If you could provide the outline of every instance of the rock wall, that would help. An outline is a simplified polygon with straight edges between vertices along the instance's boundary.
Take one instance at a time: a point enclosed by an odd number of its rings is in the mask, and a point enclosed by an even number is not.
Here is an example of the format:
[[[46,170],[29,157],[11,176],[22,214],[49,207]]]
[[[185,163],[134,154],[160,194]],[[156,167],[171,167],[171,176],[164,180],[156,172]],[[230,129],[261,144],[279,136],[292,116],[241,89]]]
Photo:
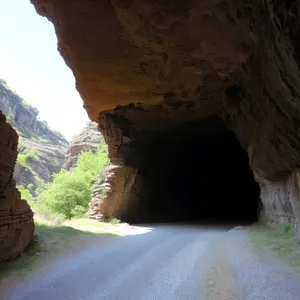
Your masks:
[[[30,105],[15,92],[11,90],[3,79],[0,79],[0,108],[6,116],[8,120],[18,132],[22,135],[27,138],[37,137],[45,139],[49,141],[53,144],[60,145],[65,145],[69,142],[59,133],[52,131],[48,126],[47,122],[39,120],[38,117],[39,111],[35,108]]]
[[[277,227],[281,224],[291,224],[293,228],[296,232],[300,232],[300,202],[299,189],[300,185],[299,172],[295,171],[292,175],[285,180],[277,181],[270,181],[259,178],[258,181],[260,184],[261,195],[261,199],[263,204],[263,208],[261,214],[261,221],[268,223],[271,227]]]
[[[18,136],[12,127],[6,122],[6,117],[0,112],[0,192],[0,261],[8,260],[16,256],[24,250],[31,240],[34,232],[33,213],[25,200],[21,200],[20,194],[16,187],[15,181],[12,178],[14,167],[16,160],[17,154]]]
[[[145,0],[135,1],[104,0],[82,1],[75,4],[66,1],[44,0],[31,0],[38,12],[53,22],[57,33],[60,52],[74,72],[78,87],[90,117],[98,123],[109,147],[110,157],[113,163],[121,168],[136,168],[141,158],[135,148],[136,137],[143,139],[140,133],[149,130],[164,130],[177,124],[203,119],[213,115],[220,115],[235,134],[248,155],[250,164],[261,187],[261,195],[267,222],[283,223],[290,219],[295,225],[299,219],[299,186],[296,180],[300,163],[300,137],[298,126],[300,119],[300,77],[299,64],[300,5],[298,1],[261,0],[189,1],[149,1]],[[111,204],[122,202],[117,207],[129,207],[127,193],[123,193],[122,200],[112,200]],[[126,183],[124,176],[114,184],[122,183],[123,188]]]
[[[95,183],[92,189],[92,198],[90,204],[89,216],[94,219],[101,220],[110,220],[112,217],[121,218],[124,211],[133,210],[137,208],[136,206],[139,193],[139,186],[138,181],[141,180],[141,176],[137,174],[139,169],[127,165],[125,159],[125,154],[127,151],[131,141],[131,139],[118,124],[112,121],[112,116],[108,113],[104,113],[100,115],[99,122],[99,129],[104,133],[104,137],[109,149],[109,156],[111,164],[104,171],[102,175]]]
[[[50,141],[45,140],[41,140],[33,138],[26,138],[22,135],[19,135],[19,147],[18,151],[20,155],[17,160],[13,176],[18,186],[22,184],[25,188],[29,184],[34,185],[31,189],[32,194],[35,196],[35,192],[37,188],[41,188],[48,182],[52,181],[52,175],[59,172],[64,164],[67,145],[52,145]],[[25,161],[19,157],[25,156],[29,153],[34,154],[25,159],[27,160]]]
[[[296,209],[300,206],[299,186],[294,178],[298,172],[300,160],[300,136],[297,127],[300,120],[300,78],[297,36],[300,31],[299,15],[300,9],[299,3],[293,2],[284,4],[277,1],[263,1],[252,5],[253,12],[249,17],[250,27],[253,38],[253,52],[243,64],[243,70],[240,81],[226,90],[224,100],[224,108],[228,112],[224,119],[228,119],[231,127],[235,132],[244,149],[248,152],[250,164],[261,187],[261,198],[264,205],[264,215],[267,222],[274,224],[282,224],[291,220],[297,230],[300,219]]]
[[[65,161],[63,167],[64,169],[69,170],[76,167],[78,158],[80,153],[88,151],[93,151],[97,150],[98,145],[103,139],[103,137],[99,131],[96,123],[90,122],[84,127],[81,133],[73,138],[67,150],[66,155]]]

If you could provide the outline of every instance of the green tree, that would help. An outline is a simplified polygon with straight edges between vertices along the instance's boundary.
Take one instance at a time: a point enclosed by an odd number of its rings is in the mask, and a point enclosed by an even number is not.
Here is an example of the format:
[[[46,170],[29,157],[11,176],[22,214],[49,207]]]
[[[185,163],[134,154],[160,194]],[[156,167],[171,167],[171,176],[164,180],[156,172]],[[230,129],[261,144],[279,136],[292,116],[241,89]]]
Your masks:
[[[38,196],[38,200],[49,208],[53,212],[63,214],[68,219],[82,216],[87,212],[90,199],[92,182],[95,178],[109,162],[107,151],[107,146],[102,142],[95,153],[91,152],[92,151],[82,153],[79,157],[77,167],[71,170],[71,172],[67,172],[63,170],[53,176],[53,182],[48,184],[45,190]]]
[[[32,195],[30,190],[22,185],[21,185],[17,187],[19,188],[18,189],[21,194],[21,198],[25,200],[27,200],[27,202],[31,205],[33,204],[35,199],[34,198]]]

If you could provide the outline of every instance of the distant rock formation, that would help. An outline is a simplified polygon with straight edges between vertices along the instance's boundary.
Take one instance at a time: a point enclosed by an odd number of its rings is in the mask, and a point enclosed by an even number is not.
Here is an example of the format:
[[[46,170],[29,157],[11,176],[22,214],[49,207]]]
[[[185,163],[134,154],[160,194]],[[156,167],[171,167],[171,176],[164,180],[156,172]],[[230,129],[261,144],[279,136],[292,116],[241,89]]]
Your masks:
[[[61,145],[65,146],[68,142],[62,134],[56,131],[51,130],[48,126],[47,122],[39,120],[38,117],[39,111],[26,102],[17,94],[8,87],[6,81],[0,78],[0,108],[6,116],[9,123],[14,127],[15,127],[19,134],[24,137],[31,138],[38,138],[46,140],[52,144],[57,145]]]
[[[82,131],[79,135],[74,137],[69,146],[66,155],[66,159],[63,168],[67,170],[71,170],[72,168],[76,167],[79,155],[81,152],[85,152],[91,150],[95,152],[100,142],[105,139],[98,130],[97,123],[89,122]]]
[[[16,181],[17,185],[22,185],[26,187],[30,184],[30,190],[34,197],[37,189],[42,187],[52,179],[52,174],[60,171],[63,164],[68,143],[62,134],[49,128],[46,121],[40,121],[38,118],[38,110],[27,103],[17,94],[8,87],[5,81],[0,79],[0,110],[6,115],[8,122],[12,125],[19,135],[20,139],[18,150],[19,153],[13,176]]]
[[[36,194],[35,192],[37,188],[42,187],[48,182],[52,181],[52,175],[60,171],[64,162],[66,147],[58,145],[52,145],[46,142],[41,142],[38,140],[25,138],[20,135],[20,139],[19,154],[17,162],[15,168],[13,177],[16,181],[18,185],[22,185],[26,187],[31,184],[33,184],[31,191],[34,197]]]
[[[6,121],[5,117],[0,111],[0,261],[8,260],[16,256],[26,248],[32,238],[34,230],[33,214],[29,206],[25,200],[21,200],[20,194],[16,187],[15,181],[12,177],[17,155],[18,136],[15,131]]]

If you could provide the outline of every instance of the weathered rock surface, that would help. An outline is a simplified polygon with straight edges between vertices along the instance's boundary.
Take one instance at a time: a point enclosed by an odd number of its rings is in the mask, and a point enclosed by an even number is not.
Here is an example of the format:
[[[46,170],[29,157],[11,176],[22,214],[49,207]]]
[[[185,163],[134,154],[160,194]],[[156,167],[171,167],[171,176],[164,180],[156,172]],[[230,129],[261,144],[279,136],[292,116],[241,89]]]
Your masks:
[[[299,173],[300,172],[296,171],[285,180],[277,181],[270,181],[259,178],[258,180],[260,184],[261,194],[261,198],[263,205],[263,209],[261,213],[261,220],[264,221],[273,227],[277,227],[279,223],[280,224],[291,224],[295,231],[300,233],[300,203],[299,199],[300,183]]]
[[[97,178],[95,183],[92,188],[92,192],[90,205],[89,216],[90,218],[102,221],[105,220],[109,220],[113,217],[122,218],[123,213],[130,207],[132,209],[138,209],[136,200],[138,193],[137,189],[139,186],[137,182],[138,177],[136,168],[131,168],[124,165],[108,165],[99,178]],[[125,197],[127,203],[124,203],[123,198]],[[131,205],[130,201],[131,201],[136,205]],[[130,214],[134,214],[133,210]]]
[[[16,181],[17,185],[22,185],[25,187],[29,184],[34,184],[32,189],[34,196],[36,189],[51,181],[52,181],[52,175],[59,172],[64,164],[65,158],[65,154],[67,146],[61,145],[52,145],[48,142],[39,140],[32,138],[25,138],[21,135],[19,136],[21,145],[19,148],[19,153],[22,155],[26,155],[26,153],[34,153],[34,155],[27,158],[25,162],[19,159],[17,160],[13,176]]]
[[[12,178],[14,167],[16,160],[17,154],[18,136],[15,131],[6,121],[5,116],[0,112],[0,194],[0,261],[2,261],[13,258],[24,250],[27,246],[32,238],[34,230],[33,213],[25,200],[21,200],[20,192],[16,188],[15,182]]]
[[[6,115],[8,120],[21,136],[25,138],[36,138],[43,139],[50,143],[54,145],[62,145],[66,146],[68,143],[64,136],[58,132],[52,131],[49,127],[46,121],[42,121],[38,119],[39,111],[33,107],[29,104],[17,94],[8,87],[5,81],[2,78],[0,81],[0,108],[5,115]]]
[[[68,144],[67,140],[58,132],[55,132],[50,129],[45,121],[38,120],[38,110],[27,103],[19,96],[9,88],[4,80],[0,80],[0,108],[6,116],[11,124],[17,132],[19,136],[19,146],[18,150],[20,154],[16,164],[13,177],[16,181],[17,185],[22,185],[26,188],[29,184],[33,184],[31,191],[34,196],[37,188],[41,187],[46,183],[52,180],[52,174],[60,171],[64,162],[65,154]]]
[[[103,137],[99,131],[96,123],[91,122],[87,124],[79,135],[74,137],[69,146],[66,154],[65,161],[63,167],[64,169],[69,170],[76,167],[79,155],[83,152],[89,151],[93,151],[97,150],[98,145],[103,139]]]
[[[111,161],[122,169],[127,167],[139,169],[144,160],[138,146],[145,142],[145,132],[164,131],[179,124],[198,120],[218,114],[235,133],[242,146],[248,153],[250,165],[260,184],[266,219],[284,223],[282,215],[299,222],[298,208],[300,201],[298,183],[294,179],[300,164],[300,137],[298,127],[300,119],[300,82],[299,61],[300,5],[298,1],[233,1],[229,0],[219,1],[195,1],[100,0],[75,2],[50,0],[31,0],[38,12],[53,22],[57,33],[60,52],[74,72],[78,89],[84,100],[89,116],[100,124],[100,128],[108,144]],[[122,196],[111,202],[112,207],[111,214],[118,214],[119,208],[129,209],[128,193],[123,192]],[[271,209],[273,201],[284,204]],[[274,190],[281,191],[274,195]]]

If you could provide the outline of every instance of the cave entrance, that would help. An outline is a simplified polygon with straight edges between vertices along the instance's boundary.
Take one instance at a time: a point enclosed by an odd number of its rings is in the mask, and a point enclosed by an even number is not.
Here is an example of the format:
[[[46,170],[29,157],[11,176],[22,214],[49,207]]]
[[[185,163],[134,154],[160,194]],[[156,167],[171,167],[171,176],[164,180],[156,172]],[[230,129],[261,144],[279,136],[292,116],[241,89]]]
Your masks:
[[[259,185],[254,181],[253,174],[249,166],[248,157],[246,153],[241,147],[235,136],[225,125],[221,119],[214,117],[200,121],[169,126],[163,130],[141,132],[141,138],[136,141],[142,158],[139,170],[140,174],[145,179],[140,192],[138,205],[128,221],[139,222],[184,221],[206,220],[222,222],[247,222],[256,221],[258,217]]]

